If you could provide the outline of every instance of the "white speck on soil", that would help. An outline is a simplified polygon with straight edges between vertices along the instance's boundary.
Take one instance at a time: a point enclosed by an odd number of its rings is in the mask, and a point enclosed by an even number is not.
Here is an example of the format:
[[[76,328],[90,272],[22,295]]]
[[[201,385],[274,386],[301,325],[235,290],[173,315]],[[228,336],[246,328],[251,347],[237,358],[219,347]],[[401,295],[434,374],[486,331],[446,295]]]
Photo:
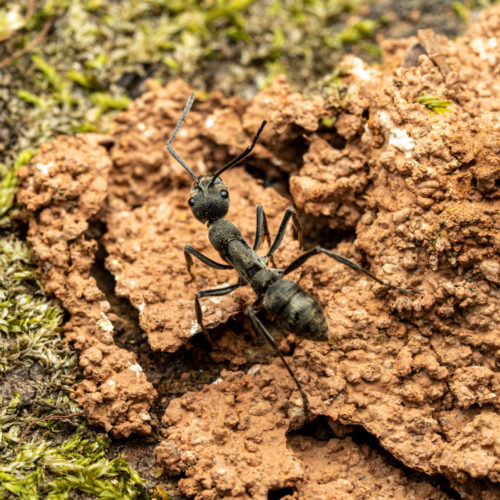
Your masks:
[[[49,171],[49,168],[55,166],[54,162],[50,162],[46,164],[41,163],[37,163],[36,166],[42,173],[44,175],[48,175]]]
[[[411,158],[411,152],[415,147],[416,144],[414,139],[409,136],[405,129],[400,129],[394,128],[390,132],[389,144],[395,147],[399,150],[404,153],[407,158]]]
[[[129,367],[130,370],[136,373],[137,376],[139,376],[143,371],[142,367],[137,363],[130,366]]]

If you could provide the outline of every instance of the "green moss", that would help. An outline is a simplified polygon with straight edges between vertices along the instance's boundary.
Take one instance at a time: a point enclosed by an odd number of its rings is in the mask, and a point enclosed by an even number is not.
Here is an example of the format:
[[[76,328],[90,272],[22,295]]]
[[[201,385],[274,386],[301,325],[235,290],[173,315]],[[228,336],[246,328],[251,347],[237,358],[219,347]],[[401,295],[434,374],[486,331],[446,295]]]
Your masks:
[[[96,70],[103,69],[105,68],[108,62],[108,58],[105,53],[100,53],[93,58],[89,60],[86,60],[84,64],[87,68]]]
[[[85,122],[83,122],[79,124],[72,127],[72,131],[76,133],[94,132],[98,131],[97,127],[91,123]]]
[[[11,460],[0,465],[0,493],[6,494],[8,492],[20,498],[43,498],[49,500],[61,500],[69,498],[69,493],[78,491],[105,500],[123,499],[150,498],[146,491],[143,481],[121,456],[111,460],[106,458],[105,454],[109,446],[109,441],[103,434],[95,439],[85,439],[80,432],[56,446],[47,441],[41,440],[22,444],[18,453]]]
[[[74,82],[82,87],[86,89],[92,90],[97,88],[98,86],[96,79],[93,75],[86,74],[75,70],[71,70],[67,72],[67,77]]]
[[[327,128],[333,128],[336,121],[336,117],[331,117],[333,118],[322,118],[321,121],[321,125]]]
[[[53,374],[60,369],[67,368],[74,365],[74,357],[60,341],[60,328],[62,317],[61,309],[50,304],[44,294],[38,281],[33,257],[28,245],[12,236],[0,238],[0,280],[3,286],[0,290],[0,374],[22,366],[30,366],[35,360]]]
[[[142,480],[123,458],[109,459],[105,457],[110,441],[85,429],[82,419],[40,421],[41,418],[79,413],[80,409],[68,396],[75,382],[75,356],[61,340],[62,309],[51,304],[45,296],[38,280],[33,256],[27,244],[12,236],[0,238],[0,368],[0,377],[9,374],[11,383],[19,385],[19,393],[30,389],[24,382],[26,375],[21,370],[33,367],[35,363],[42,368],[42,378],[37,380],[35,397],[13,392],[8,400],[0,398],[0,498],[11,497],[26,499],[68,499],[71,492],[78,491],[102,499],[122,499],[149,498]],[[67,439],[63,428],[69,424],[77,426],[81,430]],[[27,435],[16,453],[22,432],[30,423],[34,430]]]
[[[20,90],[16,92],[17,96],[27,103],[32,104],[42,110],[46,110],[48,106],[46,101],[44,99],[37,95],[25,90]]]
[[[39,55],[33,54],[31,58],[35,66],[44,76],[49,85],[56,90],[60,90],[63,86],[63,81],[59,76],[55,68],[49,64]]]
[[[469,22],[470,18],[470,9],[467,8],[463,3],[457,1],[453,2],[452,7],[455,13],[461,20],[465,22]]]
[[[35,153],[35,150],[26,150],[19,153],[13,165],[10,169],[5,166],[0,164],[0,173],[2,176],[0,183],[0,227],[5,227],[10,225],[10,220],[9,213],[13,206],[15,193],[19,184],[16,175],[17,170],[22,166],[28,163]]]
[[[444,114],[452,111],[448,108],[454,103],[449,100],[444,100],[426,93],[425,93],[417,99],[418,103],[423,105],[432,112],[439,114]]]
[[[168,494],[167,490],[161,485],[157,485],[151,492],[155,499],[162,500],[171,500],[172,497]]]
[[[373,43],[360,42],[359,45],[360,50],[364,52],[366,54],[371,58],[375,60],[381,59],[382,55],[382,51],[381,46]]]
[[[362,19],[350,26],[348,26],[341,31],[339,35],[340,42],[343,44],[355,44],[364,39],[372,36],[376,29],[378,25],[375,21],[368,19]]]
[[[128,96],[124,96],[117,98],[109,94],[97,92],[90,95],[90,98],[93,103],[103,111],[116,110],[122,110],[127,108],[132,101]]]
[[[51,16],[57,16],[53,28],[27,58],[18,58],[7,70],[18,76],[13,105],[7,119],[16,133],[10,137],[19,137],[18,144],[5,144],[9,148],[20,147],[23,137],[35,138],[34,147],[58,134],[90,129],[100,131],[103,115],[121,110],[128,105],[127,92],[137,92],[137,87],[147,75],[164,82],[180,76],[199,89],[207,89],[215,80],[219,89],[229,94],[245,92],[264,86],[277,74],[286,73],[293,84],[308,86],[330,71],[345,44],[350,46],[369,42],[380,23],[359,16],[345,29],[345,16],[358,10],[368,0],[139,0],[132,2],[111,2],[100,0],[45,0],[36,3],[35,12],[30,20],[21,24],[20,16],[26,9],[29,0],[25,0],[21,8],[8,7],[5,11],[0,10],[0,30],[4,19],[4,31],[20,25],[18,34],[5,44],[6,53],[22,50],[40,31]],[[376,52],[375,48],[367,46],[361,53]],[[7,17],[14,23],[7,26]],[[332,55],[332,49],[340,51]]]
[[[470,23],[474,11],[481,9],[491,8],[494,5],[498,4],[500,0],[470,0],[465,2],[456,1],[452,3],[452,7],[455,13],[462,21],[466,23]]]
[[[347,88],[341,79],[347,75],[345,68],[339,65],[330,73],[316,83],[315,90],[319,91],[328,99],[329,107],[336,109],[337,112],[341,112],[345,107],[344,99],[347,92]],[[333,116],[325,118],[325,122],[321,122],[327,129],[331,122],[332,126],[337,117],[335,113]],[[331,120],[334,120],[332,124]]]
[[[39,55],[33,54],[31,57],[33,63],[37,69],[43,76],[41,88],[47,87],[53,90],[52,96],[57,103],[66,104],[76,104],[76,100],[72,97],[68,83],[59,75],[55,67],[51,65]]]

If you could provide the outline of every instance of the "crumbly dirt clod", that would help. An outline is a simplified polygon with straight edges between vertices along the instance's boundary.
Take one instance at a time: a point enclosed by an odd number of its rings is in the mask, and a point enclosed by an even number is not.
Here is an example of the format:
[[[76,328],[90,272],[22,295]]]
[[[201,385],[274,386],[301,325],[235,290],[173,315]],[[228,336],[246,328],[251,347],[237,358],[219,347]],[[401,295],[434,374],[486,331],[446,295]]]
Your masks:
[[[302,399],[280,364],[276,362],[269,366],[254,366],[246,373],[224,371],[215,383],[207,387],[198,395],[189,393],[171,403],[163,418],[165,438],[155,452],[170,474],[186,473],[178,485],[185,494],[199,498],[219,498],[225,496],[236,498],[267,499],[269,491],[287,488],[294,490],[294,495],[287,498],[328,499],[371,497],[378,495],[382,498],[426,498],[445,499],[445,495],[428,484],[408,479],[402,472],[388,463],[367,446],[360,447],[349,438],[328,437],[321,441],[300,434],[287,436],[290,427],[303,420]],[[215,443],[218,451],[211,450],[207,443]]]
[[[114,326],[107,315],[109,304],[90,273],[98,243],[86,236],[89,220],[97,215],[104,205],[107,194],[109,172],[112,165],[105,147],[110,138],[91,135],[80,135],[73,138],[63,136],[50,143],[42,145],[41,151],[29,165],[20,169],[18,176],[24,185],[18,194],[18,202],[26,207],[24,215],[29,221],[28,238],[40,263],[40,272],[45,282],[45,289],[57,298],[70,315],[70,320],[65,324],[66,338],[80,353],[79,359],[85,378],[75,392],[91,424],[97,424],[118,435],[127,436],[134,432],[147,434],[151,431],[149,409],[156,392],[142,372],[134,354],[119,348],[114,344],[113,335]]]
[[[286,435],[316,416],[348,426],[360,425],[405,466],[428,475],[442,475],[466,498],[498,498],[500,477],[500,325],[500,159],[499,84],[500,7],[485,13],[463,38],[453,42],[426,32],[413,39],[384,42],[385,65],[368,69],[358,58],[345,57],[343,85],[348,89],[336,99],[301,96],[280,79],[250,102],[215,95],[197,100],[173,146],[198,175],[214,170],[247,146],[264,118],[270,121],[247,164],[252,172],[265,172],[265,182],[290,175],[290,191],[296,207],[332,227],[351,231],[354,238],[331,249],[363,265],[386,282],[419,291],[412,293],[391,290],[323,255],[312,258],[290,276],[322,304],[330,326],[330,343],[315,343],[287,337],[288,359],[309,397],[312,414],[304,415],[301,398],[285,370],[277,362],[242,373],[225,371],[216,383],[171,401],[163,419],[165,438],[157,448],[157,458],[170,475],[183,475],[179,488],[190,498],[267,498],[269,491],[290,488],[292,498],[322,498],[324,484],[348,497],[372,494],[382,477],[373,471],[374,456],[359,451],[347,437],[321,446],[299,432],[287,441]],[[235,272],[218,272],[195,260],[193,283],[185,269],[183,246],[189,244],[219,261],[208,243],[206,228],[194,219],[187,206],[190,177],[163,149],[190,91],[178,80],[163,89],[154,87],[118,119],[109,153],[91,136],[57,139],[19,173],[24,184],[18,197],[30,222],[30,236],[49,290],[60,298],[72,317],[67,337],[80,350],[86,378],[78,389],[90,418],[119,435],[148,430],[146,417],[155,393],[138,369],[132,378],[133,357],[114,346],[112,326],[105,322],[106,302],[89,274],[97,244],[84,236],[91,217],[105,223],[106,267],[116,278],[116,293],[138,308],[140,325],[153,349],[173,352],[198,332],[193,305],[194,291],[236,281]],[[251,242],[255,229],[255,205],[264,205],[273,235],[289,201],[239,167],[223,175],[232,201],[228,216]],[[203,300],[206,325],[210,328],[241,315],[253,294],[242,288],[230,296]],[[389,497],[439,498],[443,494],[397,470],[393,484],[380,485]],[[289,263],[300,251],[290,230],[275,259],[279,268]],[[348,456],[336,458],[343,466],[318,478],[337,447],[344,446]],[[243,356],[232,337],[213,338],[215,352],[223,342],[233,358]],[[121,391],[102,390],[109,378],[120,385]],[[51,157],[65,144],[67,163]],[[82,170],[63,177],[72,160]],[[355,482],[359,474],[370,478],[368,487]],[[418,41],[423,48],[416,56],[412,51]]]

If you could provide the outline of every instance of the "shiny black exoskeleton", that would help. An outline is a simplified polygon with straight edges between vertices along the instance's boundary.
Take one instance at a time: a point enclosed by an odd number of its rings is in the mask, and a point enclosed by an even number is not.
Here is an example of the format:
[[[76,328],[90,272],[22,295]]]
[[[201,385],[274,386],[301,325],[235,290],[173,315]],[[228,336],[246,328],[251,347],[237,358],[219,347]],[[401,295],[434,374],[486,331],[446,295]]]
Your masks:
[[[283,277],[300,266],[313,255],[323,253],[348,266],[364,273],[385,286],[405,292],[414,291],[396,287],[381,280],[355,263],[340,255],[320,247],[316,247],[306,252],[296,259],[283,271],[268,268],[268,262],[281,243],[283,239],[288,222],[292,219],[301,243],[301,227],[295,212],[292,208],[287,208],[275,239],[271,242],[265,214],[261,205],[257,206],[256,238],[253,247],[249,246],[236,226],[224,218],[229,208],[229,193],[220,176],[224,171],[240,163],[253,149],[266,123],[262,123],[250,146],[213,175],[198,178],[173,149],[172,142],[181,126],[194,100],[194,94],[191,94],[180,119],[167,143],[167,148],[171,155],[182,165],[195,181],[188,203],[194,216],[201,222],[208,224],[209,240],[226,264],[218,263],[200,253],[187,244],[184,251],[188,271],[194,279],[191,269],[193,262],[193,256],[215,269],[235,269],[240,277],[236,284],[219,288],[201,291],[195,293],[195,308],[197,320],[203,332],[210,338],[203,321],[200,299],[204,297],[227,295],[240,286],[250,285],[258,298],[252,307],[247,308],[247,312],[255,328],[262,333],[275,349],[295,382],[301,394],[306,415],[308,411],[308,406],[306,394],[282,355],[274,339],[257,316],[254,307],[262,305],[267,312],[269,318],[286,331],[314,340],[328,340],[329,334],[328,326],[323,310],[313,297],[301,289],[298,284]],[[270,246],[266,256],[259,256],[257,252],[264,236],[268,241]]]

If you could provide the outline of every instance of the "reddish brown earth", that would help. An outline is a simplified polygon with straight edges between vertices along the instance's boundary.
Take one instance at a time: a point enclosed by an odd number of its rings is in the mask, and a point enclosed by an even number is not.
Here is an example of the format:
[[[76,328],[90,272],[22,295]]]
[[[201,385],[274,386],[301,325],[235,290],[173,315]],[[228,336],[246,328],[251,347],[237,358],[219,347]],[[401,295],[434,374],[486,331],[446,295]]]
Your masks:
[[[385,65],[370,69],[353,56],[344,59],[346,93],[341,98],[299,95],[280,79],[250,102],[215,94],[196,101],[174,145],[197,174],[211,171],[247,146],[263,118],[270,122],[247,165],[270,180],[289,178],[294,206],[309,215],[308,226],[323,224],[320,234],[324,242],[328,227],[353,233],[334,250],[362,264],[388,282],[421,290],[412,295],[390,290],[324,256],[316,256],[291,275],[323,305],[330,327],[330,343],[316,343],[289,337],[281,345],[310,399],[311,415],[305,417],[299,393],[281,364],[255,365],[245,372],[224,371],[215,383],[171,401],[163,418],[163,438],[156,455],[168,475],[181,475],[180,491],[195,498],[267,498],[268,491],[280,490],[290,498],[449,498],[424,476],[412,477],[375,451],[344,436],[353,425],[363,427],[391,455],[414,471],[446,478],[465,498],[500,499],[500,326],[500,98],[500,7],[487,11],[462,39],[453,42],[422,31],[418,40],[426,52],[415,58],[415,39],[384,42]],[[194,219],[187,206],[189,175],[165,152],[165,142],[182,111],[189,89],[179,81],[162,88],[153,88],[119,117],[111,139],[89,135],[56,139],[19,172],[22,185],[19,196],[46,287],[68,310],[67,338],[79,352],[85,378],[76,391],[89,419],[118,436],[150,432],[149,415],[156,394],[133,355],[114,345],[113,316],[91,273],[97,243],[88,229],[96,220],[105,223],[106,268],[116,277],[116,292],[139,310],[139,321],[152,349],[174,352],[198,332],[192,304],[195,291],[237,281],[234,272],[218,272],[195,261],[195,282],[185,270],[183,247],[186,243],[216,259],[203,226]],[[263,204],[273,235],[289,202],[279,181],[273,184],[282,194],[240,168],[223,175],[231,196],[230,218],[250,241],[255,231],[255,206]],[[242,288],[230,296],[203,300],[206,324],[210,329],[240,315],[253,294]],[[245,364],[241,339],[248,322],[240,322],[240,332],[213,338],[214,351],[237,367]],[[324,441],[303,434],[301,427],[315,416],[325,418],[332,430]],[[453,101],[449,113],[435,114],[416,101],[423,93]],[[290,230],[275,259],[281,268],[301,252]],[[334,119],[333,127],[321,119]]]
[[[97,242],[86,237],[90,219],[98,214],[106,200],[109,175],[112,164],[105,148],[107,138],[87,135],[74,137],[61,137],[51,143],[42,145],[41,151],[28,166],[20,169],[18,176],[24,182],[17,199],[25,208],[25,216],[29,217],[29,239],[40,262],[40,271],[47,292],[56,296],[71,316],[65,327],[66,337],[80,353],[79,361],[85,378],[77,389],[78,398],[85,409],[90,422],[102,425],[107,431],[126,436],[133,432],[151,433],[149,409],[157,393],[142,372],[134,354],[117,347],[114,342],[114,327],[107,314],[111,306],[91,275]]]

